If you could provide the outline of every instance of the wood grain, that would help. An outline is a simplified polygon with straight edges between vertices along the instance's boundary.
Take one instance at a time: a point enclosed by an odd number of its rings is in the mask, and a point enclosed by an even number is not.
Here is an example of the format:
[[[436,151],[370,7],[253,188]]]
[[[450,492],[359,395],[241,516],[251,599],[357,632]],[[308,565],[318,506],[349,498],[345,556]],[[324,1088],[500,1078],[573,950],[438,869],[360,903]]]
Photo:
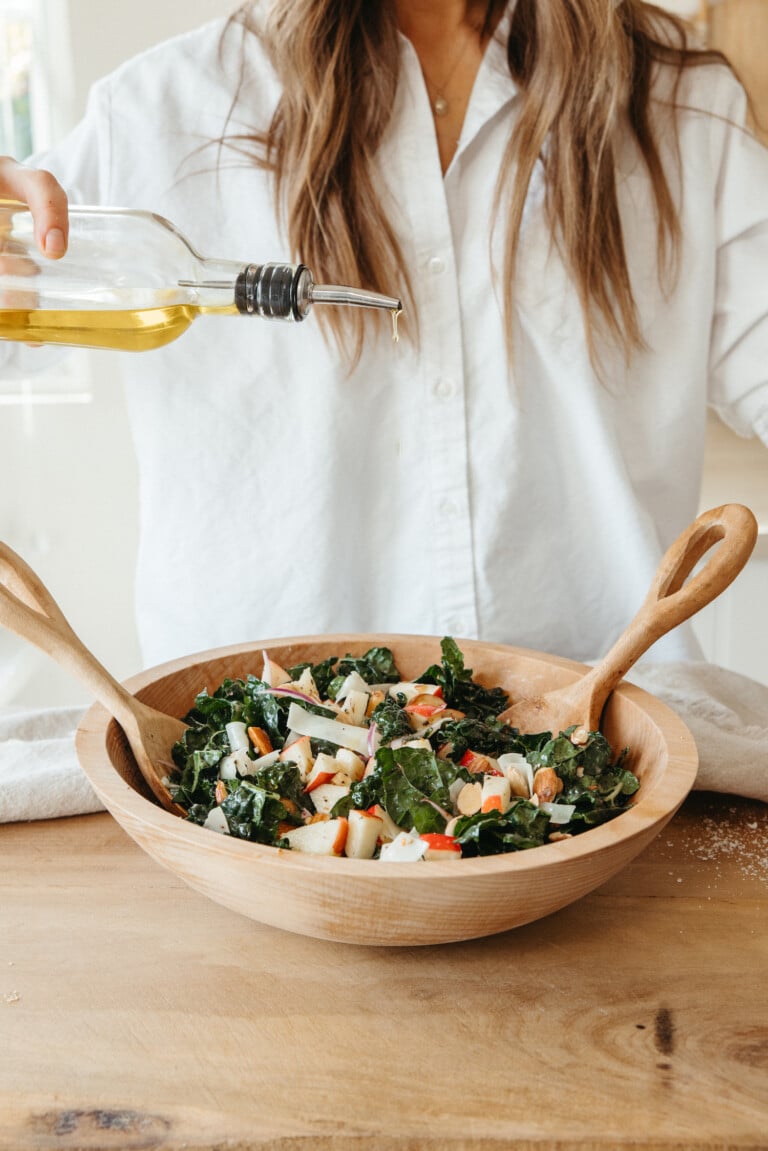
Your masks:
[[[6,1151],[254,1148],[260,1151],[475,1151],[480,1148],[551,1151],[765,1148],[768,1113],[768,933],[768,809],[756,803],[699,794],[691,797],[658,839],[618,876],[585,899],[543,920],[488,939],[435,947],[392,950],[327,943],[261,926],[198,895],[139,850],[107,814],[0,828],[0,1149]]]

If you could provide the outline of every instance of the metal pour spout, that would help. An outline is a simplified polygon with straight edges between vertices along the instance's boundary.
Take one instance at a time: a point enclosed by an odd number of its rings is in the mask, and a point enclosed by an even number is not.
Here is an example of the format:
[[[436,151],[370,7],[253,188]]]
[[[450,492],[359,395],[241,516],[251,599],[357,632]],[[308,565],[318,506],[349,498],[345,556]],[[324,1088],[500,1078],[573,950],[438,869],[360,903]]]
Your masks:
[[[367,290],[336,285],[314,284],[310,286],[308,296],[310,304],[324,303],[362,307],[386,309],[393,312],[402,310],[402,304],[400,299]]]
[[[235,302],[240,312],[272,319],[303,321],[315,303],[384,309],[390,311],[394,317],[402,311],[401,299],[375,292],[341,285],[319,285],[315,283],[311,271],[305,265],[271,263],[262,265],[250,264],[240,270],[235,283]]]

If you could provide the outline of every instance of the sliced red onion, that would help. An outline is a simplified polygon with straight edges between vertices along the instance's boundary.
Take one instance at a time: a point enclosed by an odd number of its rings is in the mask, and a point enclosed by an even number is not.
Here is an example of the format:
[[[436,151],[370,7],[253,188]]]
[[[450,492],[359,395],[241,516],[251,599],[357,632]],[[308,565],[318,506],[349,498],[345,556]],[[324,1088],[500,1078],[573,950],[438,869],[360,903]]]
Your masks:
[[[295,699],[305,703],[308,703],[314,706],[318,706],[317,699],[293,688],[286,686],[281,686],[268,689],[268,694]]]
[[[380,745],[380,738],[377,726],[375,722],[371,722],[368,731],[367,748],[368,756],[370,757],[374,756]]]

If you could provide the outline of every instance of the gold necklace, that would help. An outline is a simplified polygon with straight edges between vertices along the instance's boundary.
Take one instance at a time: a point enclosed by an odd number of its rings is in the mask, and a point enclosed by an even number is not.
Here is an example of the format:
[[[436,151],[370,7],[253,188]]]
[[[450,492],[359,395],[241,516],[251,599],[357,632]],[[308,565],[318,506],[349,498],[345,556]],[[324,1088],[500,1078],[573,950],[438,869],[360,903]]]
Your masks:
[[[458,68],[472,39],[472,35],[468,34],[449,72],[440,85],[436,84],[427,74],[422,63],[422,72],[428,88],[436,94],[430,97],[430,101],[433,113],[437,117],[445,117],[450,112],[450,102],[446,95],[446,90]]]

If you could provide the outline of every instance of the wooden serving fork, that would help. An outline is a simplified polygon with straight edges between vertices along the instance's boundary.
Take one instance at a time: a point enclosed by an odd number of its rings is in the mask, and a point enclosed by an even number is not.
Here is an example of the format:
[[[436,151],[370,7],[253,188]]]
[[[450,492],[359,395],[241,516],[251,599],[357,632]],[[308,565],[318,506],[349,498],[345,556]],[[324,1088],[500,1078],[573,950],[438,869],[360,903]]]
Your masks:
[[[598,730],[603,709],[611,693],[639,658],[662,636],[692,616],[718,596],[735,578],[747,562],[756,542],[758,525],[752,512],[742,505],[728,504],[703,513],[674,541],[663,557],[646,598],[637,614],[610,650],[596,666],[576,682],[540,695],[518,699],[497,718],[525,733],[549,731],[560,732],[572,726],[589,731]],[[685,582],[704,555],[716,544],[720,544],[700,570]]]

